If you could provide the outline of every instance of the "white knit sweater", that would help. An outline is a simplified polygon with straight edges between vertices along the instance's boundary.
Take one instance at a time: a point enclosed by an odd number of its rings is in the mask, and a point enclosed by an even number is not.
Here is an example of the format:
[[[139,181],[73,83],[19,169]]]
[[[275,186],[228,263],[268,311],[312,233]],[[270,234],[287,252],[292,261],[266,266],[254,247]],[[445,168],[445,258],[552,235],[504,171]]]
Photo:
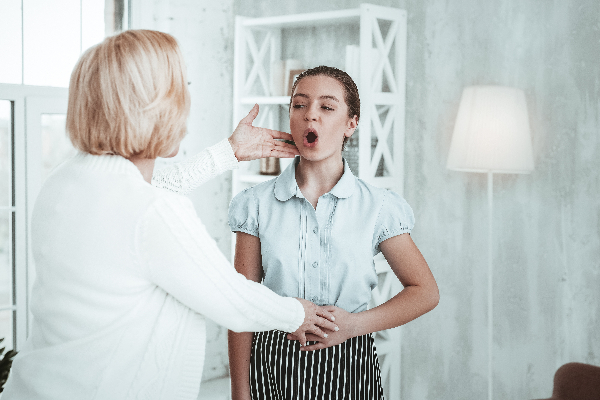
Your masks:
[[[37,274],[31,297],[31,308],[34,318],[30,337],[15,359],[2,399],[112,400],[125,399],[197,399],[202,374],[205,340],[205,316],[234,331],[257,331],[275,329],[291,332],[297,329],[304,319],[303,307],[295,299],[279,297],[262,285],[248,281],[235,271],[218,249],[197,216],[189,198],[147,184],[134,164],[120,156],[97,156],[79,154],[59,167],[48,179],[37,198],[32,220],[32,246]],[[195,157],[186,168],[199,172],[183,180],[185,165],[172,168],[158,177],[159,185],[181,191],[235,166],[236,162],[228,142],[224,141]]]

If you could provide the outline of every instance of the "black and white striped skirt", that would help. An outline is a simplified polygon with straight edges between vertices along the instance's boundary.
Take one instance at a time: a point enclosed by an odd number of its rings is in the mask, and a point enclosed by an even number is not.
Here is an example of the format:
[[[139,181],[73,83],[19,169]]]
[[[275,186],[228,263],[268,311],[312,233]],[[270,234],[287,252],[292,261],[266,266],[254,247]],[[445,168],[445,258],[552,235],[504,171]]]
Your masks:
[[[343,399],[384,400],[378,359],[373,339],[370,334],[351,338],[341,344],[320,350],[302,352],[298,341],[291,341],[286,338],[287,333],[275,330],[264,332],[258,332],[254,334],[250,366],[250,380],[252,400]]]

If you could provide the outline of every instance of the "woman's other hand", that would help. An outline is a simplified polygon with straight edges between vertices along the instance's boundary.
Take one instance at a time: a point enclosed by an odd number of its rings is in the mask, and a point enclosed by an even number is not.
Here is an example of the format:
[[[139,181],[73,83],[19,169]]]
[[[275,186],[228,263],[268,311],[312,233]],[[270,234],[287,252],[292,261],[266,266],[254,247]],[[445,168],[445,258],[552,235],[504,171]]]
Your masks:
[[[338,326],[333,322],[335,319],[334,315],[324,307],[320,307],[309,301],[301,298],[297,298],[304,308],[305,316],[304,321],[300,327],[296,331],[292,333],[300,342],[303,347],[306,344],[307,336],[315,337],[320,339],[327,338],[329,332],[335,332],[339,330]]]
[[[302,347],[301,351],[308,351],[326,348],[342,343],[350,338],[359,335],[354,331],[356,330],[355,315],[335,306],[326,306],[321,307],[334,315],[336,324],[338,325],[339,329],[338,331],[325,331],[329,335],[325,338],[310,333],[306,334],[306,341],[317,342]],[[291,340],[300,340],[295,334],[288,334],[287,338]]]
[[[275,139],[281,139],[293,141],[292,136],[288,133],[252,126],[254,120],[258,114],[260,108],[256,103],[249,114],[241,120],[233,133],[228,139],[238,161],[246,161],[268,157],[287,158],[291,158],[299,154],[296,146]]]

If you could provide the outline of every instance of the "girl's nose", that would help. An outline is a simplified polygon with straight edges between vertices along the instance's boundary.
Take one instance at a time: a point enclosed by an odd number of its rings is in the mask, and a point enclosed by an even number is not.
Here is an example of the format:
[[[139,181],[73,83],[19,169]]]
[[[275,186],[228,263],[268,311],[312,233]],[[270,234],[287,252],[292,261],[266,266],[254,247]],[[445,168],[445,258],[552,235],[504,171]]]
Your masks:
[[[313,121],[317,119],[317,116],[316,107],[312,106],[309,106],[306,111],[305,116],[305,120],[309,121]]]

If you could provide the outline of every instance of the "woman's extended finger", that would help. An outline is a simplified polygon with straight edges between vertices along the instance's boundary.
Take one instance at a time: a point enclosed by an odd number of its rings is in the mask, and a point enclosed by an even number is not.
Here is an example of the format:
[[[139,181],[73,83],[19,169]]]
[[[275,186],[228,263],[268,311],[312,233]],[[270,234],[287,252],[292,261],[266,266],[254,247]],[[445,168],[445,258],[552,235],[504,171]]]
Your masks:
[[[263,157],[267,157],[288,158],[293,158],[299,154],[300,153],[296,150],[289,150],[286,148],[272,147],[274,148],[269,149],[267,154],[263,150]]]
[[[275,139],[282,139],[286,140],[293,141],[292,135],[288,133],[275,130],[273,130],[265,128],[260,128],[262,132],[260,133],[264,133],[263,132],[268,134]]]
[[[303,332],[299,332],[297,336],[301,346],[305,346],[307,341],[306,338],[305,333]]]
[[[299,350],[304,351],[312,351],[326,348],[327,346],[328,348],[327,344],[321,342],[317,342],[306,346],[304,346]]]
[[[299,155],[297,153],[285,152],[284,151],[272,150],[270,154],[269,153],[269,157],[284,158],[293,158],[297,155]]]
[[[319,337],[310,333],[306,333],[305,335],[307,342],[314,341],[319,341],[323,339]],[[295,341],[299,341],[299,337],[291,333],[288,333],[286,337],[288,340]]]
[[[327,338],[328,336],[328,334],[322,330],[320,328],[318,325],[314,325],[314,328],[309,329],[306,331],[321,338]]]
[[[282,151],[290,153],[299,154],[297,147],[288,143],[283,142],[279,141],[275,141],[273,148],[278,151]]]
[[[317,327],[326,329],[330,331],[339,331],[339,329],[337,325],[333,322],[326,318],[320,317],[322,316],[317,316],[317,321],[314,323]]]
[[[332,321],[335,321],[335,316],[328,310],[326,306],[321,306],[317,312],[317,315]]]
[[[319,342],[323,340],[323,338],[307,332],[305,335],[307,343],[308,342],[315,341],[315,342]],[[295,335],[291,333],[288,333],[286,337],[288,340],[297,341],[299,340],[298,336]]]
[[[240,123],[252,125],[253,122],[259,112],[259,108],[258,104],[255,104],[251,110],[249,112],[240,122]]]

